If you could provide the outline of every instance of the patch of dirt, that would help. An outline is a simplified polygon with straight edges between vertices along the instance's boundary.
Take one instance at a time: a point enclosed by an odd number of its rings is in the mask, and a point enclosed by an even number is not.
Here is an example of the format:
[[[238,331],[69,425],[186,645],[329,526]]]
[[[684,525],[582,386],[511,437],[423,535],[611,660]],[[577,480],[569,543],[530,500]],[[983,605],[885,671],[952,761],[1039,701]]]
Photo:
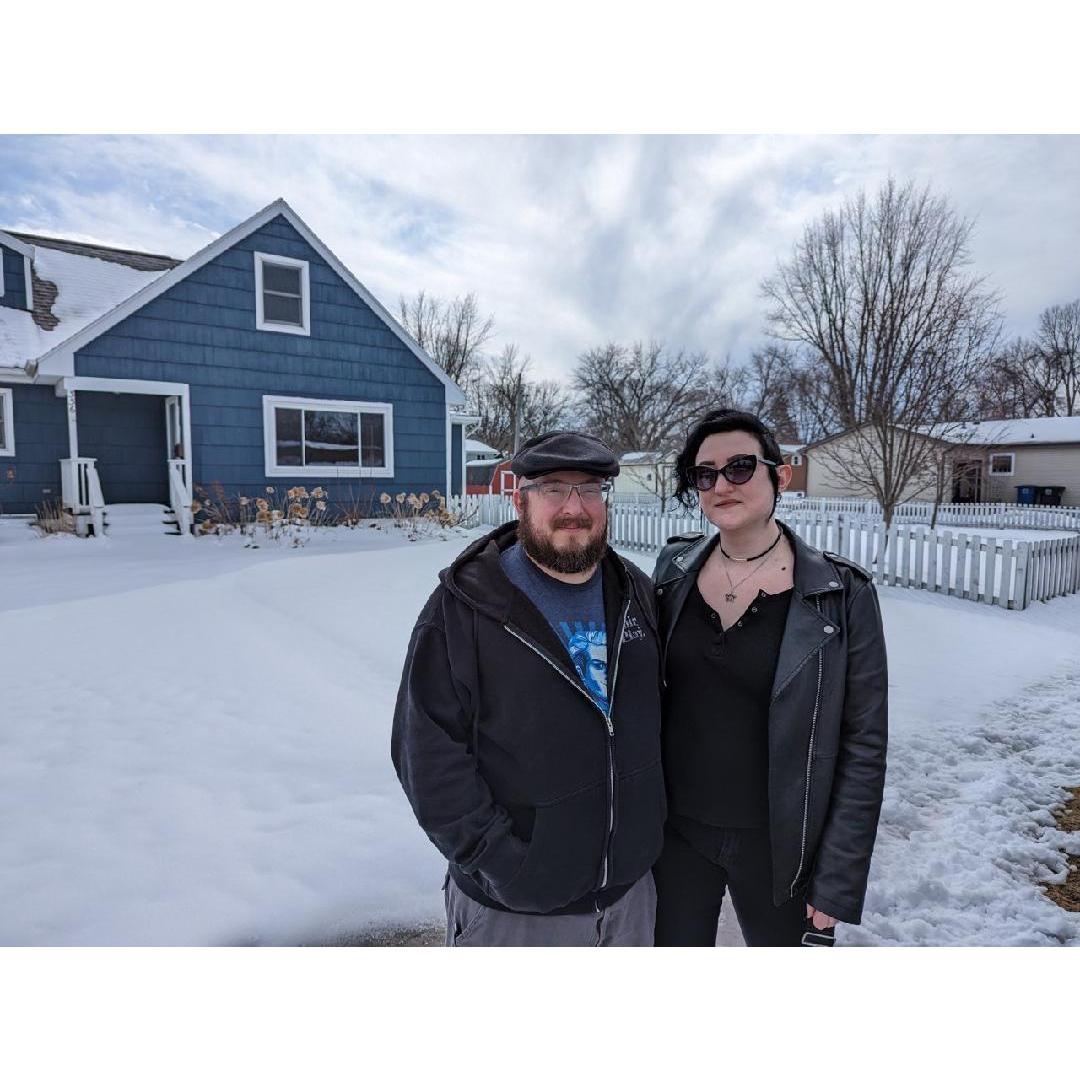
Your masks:
[[[1047,895],[1059,906],[1068,911],[1080,912],[1080,856],[1070,854],[1067,858],[1069,868],[1066,880],[1063,884],[1047,884],[1046,889]],[[1061,829],[1070,832],[1080,832],[1080,787],[1070,789],[1070,797],[1065,806],[1055,812],[1055,817]]]

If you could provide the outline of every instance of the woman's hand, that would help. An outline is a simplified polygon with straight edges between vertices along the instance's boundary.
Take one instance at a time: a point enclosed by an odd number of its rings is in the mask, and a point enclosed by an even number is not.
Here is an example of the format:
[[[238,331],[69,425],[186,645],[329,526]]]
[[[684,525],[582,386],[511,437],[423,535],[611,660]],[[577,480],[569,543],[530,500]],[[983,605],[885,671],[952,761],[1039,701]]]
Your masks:
[[[807,903],[806,908],[806,918],[812,919],[814,927],[822,931],[836,926],[838,919],[828,915]]]

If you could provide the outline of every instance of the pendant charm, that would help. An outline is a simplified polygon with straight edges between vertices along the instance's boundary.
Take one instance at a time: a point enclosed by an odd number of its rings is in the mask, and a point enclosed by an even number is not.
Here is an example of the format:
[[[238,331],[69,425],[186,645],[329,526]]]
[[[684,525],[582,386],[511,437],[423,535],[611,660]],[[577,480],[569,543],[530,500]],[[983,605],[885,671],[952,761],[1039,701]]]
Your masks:
[[[729,602],[734,602],[736,599],[736,595],[733,593],[725,593],[725,600]]]

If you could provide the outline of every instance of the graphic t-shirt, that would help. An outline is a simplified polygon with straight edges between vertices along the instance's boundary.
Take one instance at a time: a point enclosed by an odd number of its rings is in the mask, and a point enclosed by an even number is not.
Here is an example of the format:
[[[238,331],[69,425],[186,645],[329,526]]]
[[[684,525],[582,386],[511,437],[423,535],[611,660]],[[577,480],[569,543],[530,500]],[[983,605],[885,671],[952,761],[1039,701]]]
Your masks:
[[[608,657],[602,574],[598,567],[587,583],[579,585],[563,582],[543,572],[527,556],[519,543],[515,543],[500,555],[501,565],[508,578],[531,600],[548,621],[568,651],[584,687],[596,703],[606,714],[608,710],[607,663]]]

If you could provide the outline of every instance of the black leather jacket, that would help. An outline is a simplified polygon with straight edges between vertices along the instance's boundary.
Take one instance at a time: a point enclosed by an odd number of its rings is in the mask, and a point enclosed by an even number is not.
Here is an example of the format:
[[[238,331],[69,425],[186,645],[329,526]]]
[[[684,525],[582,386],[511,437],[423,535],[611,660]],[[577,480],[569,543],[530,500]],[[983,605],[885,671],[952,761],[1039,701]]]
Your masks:
[[[769,804],[775,904],[802,895],[818,909],[845,922],[860,922],[883,793],[887,738],[887,673],[885,643],[875,588],[867,571],[837,555],[812,549],[780,523],[795,549],[794,589],[779,655],[769,713]],[[688,592],[718,539],[696,535],[672,538],[659,556],[654,573],[663,657]]]

